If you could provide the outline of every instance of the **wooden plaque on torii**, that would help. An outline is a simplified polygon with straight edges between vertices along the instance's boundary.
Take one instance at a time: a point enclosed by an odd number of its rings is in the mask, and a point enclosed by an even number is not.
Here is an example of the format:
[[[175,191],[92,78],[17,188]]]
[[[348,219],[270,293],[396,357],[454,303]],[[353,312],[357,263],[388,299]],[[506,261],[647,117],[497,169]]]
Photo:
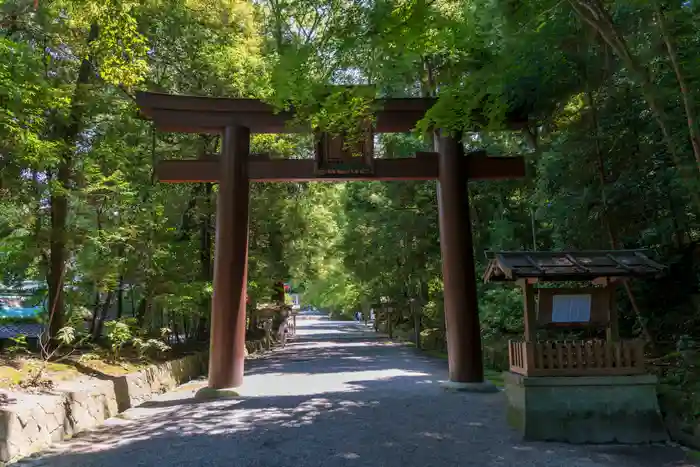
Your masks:
[[[360,129],[359,134],[349,138],[346,133],[336,134],[325,132],[317,133],[315,149],[315,171],[317,175],[322,176],[335,177],[370,176],[374,175],[374,136],[371,125],[367,123]]]

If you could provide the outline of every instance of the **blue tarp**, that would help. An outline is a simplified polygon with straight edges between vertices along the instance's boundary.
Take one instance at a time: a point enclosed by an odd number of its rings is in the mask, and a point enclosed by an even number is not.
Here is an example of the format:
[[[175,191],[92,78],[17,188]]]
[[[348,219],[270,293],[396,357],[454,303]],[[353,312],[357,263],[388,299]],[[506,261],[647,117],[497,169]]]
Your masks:
[[[42,308],[40,307],[23,308],[15,307],[11,308],[5,307],[0,307],[0,318],[28,318],[35,317],[41,312]]]
[[[43,324],[0,324],[0,339],[8,339],[16,337],[19,335],[23,335],[29,338],[39,337],[44,328]]]

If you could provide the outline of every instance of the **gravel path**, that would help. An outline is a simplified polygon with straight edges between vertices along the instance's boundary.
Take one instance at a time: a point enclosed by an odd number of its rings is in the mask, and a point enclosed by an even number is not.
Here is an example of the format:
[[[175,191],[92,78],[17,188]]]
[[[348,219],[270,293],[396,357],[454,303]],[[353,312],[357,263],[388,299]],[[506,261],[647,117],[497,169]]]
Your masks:
[[[447,393],[436,383],[447,375],[445,362],[424,356],[406,347],[392,344],[355,324],[313,320],[299,322],[298,340],[266,357],[250,362],[241,399],[206,402],[193,401],[192,395],[203,383],[193,382],[124,413],[97,430],[58,445],[40,457],[20,462],[20,466],[89,467],[163,467],[167,466],[304,467],[338,466],[421,467],[434,466],[651,467],[692,465],[679,448],[660,446],[634,447],[613,446],[593,447],[545,443],[525,443],[505,424],[503,394]]]

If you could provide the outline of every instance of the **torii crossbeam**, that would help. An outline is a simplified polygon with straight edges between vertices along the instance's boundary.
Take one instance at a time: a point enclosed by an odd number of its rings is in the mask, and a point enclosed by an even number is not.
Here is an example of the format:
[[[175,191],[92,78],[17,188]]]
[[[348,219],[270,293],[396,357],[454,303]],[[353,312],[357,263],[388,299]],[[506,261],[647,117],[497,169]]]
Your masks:
[[[274,159],[250,154],[250,133],[285,133],[310,131],[310,128],[293,128],[288,125],[294,116],[291,112],[276,113],[273,107],[258,100],[197,97],[139,92],[137,102],[142,112],[153,120],[156,128],[162,131],[198,133],[218,133],[222,135],[222,154],[193,160],[172,160],[160,162],[155,170],[159,180],[165,182],[218,182],[215,253],[209,364],[209,387],[215,389],[238,387],[242,384],[244,370],[248,233],[249,183],[259,181],[273,182],[384,180],[438,180],[439,227],[443,267],[444,297],[450,384],[467,387],[484,382],[467,180],[520,178],[526,174],[523,157],[488,157],[482,152],[465,157],[460,137],[436,133],[436,152],[419,152],[414,158],[380,159],[373,156],[372,133],[410,132],[436,101],[432,99],[386,99],[376,101],[375,123],[364,141],[355,144],[356,150],[352,155],[340,136],[319,135],[315,160]],[[522,119],[512,118],[508,125],[522,125]]]

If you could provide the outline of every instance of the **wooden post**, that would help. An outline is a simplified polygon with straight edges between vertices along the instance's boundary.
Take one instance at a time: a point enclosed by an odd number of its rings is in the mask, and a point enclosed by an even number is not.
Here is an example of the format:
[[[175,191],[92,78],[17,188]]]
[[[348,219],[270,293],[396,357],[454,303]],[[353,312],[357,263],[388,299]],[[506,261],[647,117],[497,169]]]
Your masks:
[[[536,340],[537,315],[534,288],[526,279],[520,279],[516,282],[521,288],[523,292],[524,310],[524,338],[525,342],[532,342]]]
[[[411,309],[414,320],[414,339],[416,348],[420,350],[421,348],[421,343],[420,339],[421,335],[421,308],[416,300],[412,299],[410,302]]]
[[[480,383],[484,381],[481,341],[476,291],[476,280],[470,214],[470,209],[467,183],[468,179],[466,159],[460,137],[440,135],[437,138],[439,149],[438,204],[444,290],[444,304],[447,338],[449,373],[449,382],[462,383]]]
[[[536,341],[537,319],[537,314],[534,289],[533,285],[526,279],[520,279],[516,282],[521,287],[523,292],[524,312],[524,344],[520,345],[524,354],[522,364],[526,374],[535,368],[535,346],[532,344]],[[512,360],[509,362],[512,364]]]
[[[393,308],[389,306],[386,309],[387,328],[389,337],[390,339],[393,338],[393,333],[392,318]]]
[[[220,178],[217,205],[216,232],[209,365],[209,387],[215,389],[238,387],[243,381],[245,346],[246,300],[248,239],[249,182],[247,173],[250,137],[249,128],[237,127],[226,127],[222,141],[222,152],[220,162]]]
[[[285,295],[284,282],[280,281],[275,281],[273,285],[273,293],[271,298],[273,302],[277,302],[280,306],[285,304]]]
[[[616,294],[616,282],[610,282],[606,287],[609,294],[609,298],[608,302],[609,310],[608,322],[606,330],[606,339],[610,342],[615,342],[619,341],[619,320],[617,311]]]

